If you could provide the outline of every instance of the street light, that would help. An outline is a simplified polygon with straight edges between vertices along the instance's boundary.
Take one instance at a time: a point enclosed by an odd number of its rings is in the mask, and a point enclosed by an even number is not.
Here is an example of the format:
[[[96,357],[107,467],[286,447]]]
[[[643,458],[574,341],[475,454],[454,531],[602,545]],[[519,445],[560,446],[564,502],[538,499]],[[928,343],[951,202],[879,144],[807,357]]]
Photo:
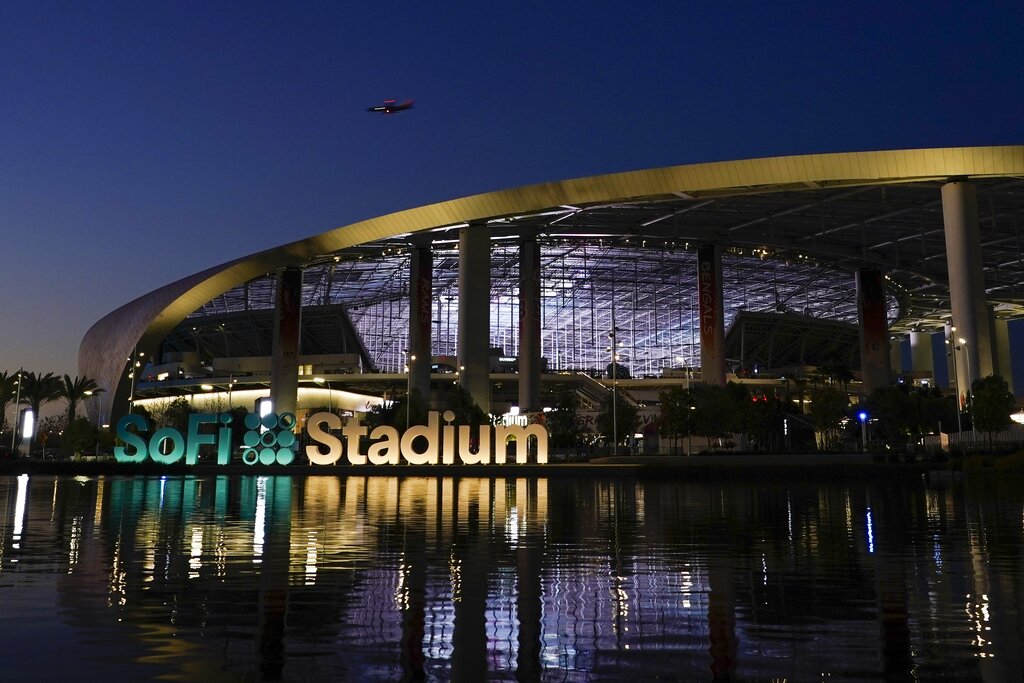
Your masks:
[[[958,341],[964,347],[963,350],[965,354],[968,374],[968,387],[967,396],[969,404],[973,412],[973,395],[971,389],[971,380],[972,376],[970,354],[969,348],[965,339],[960,337]],[[958,345],[957,350],[961,349]]]
[[[966,392],[968,404],[971,411],[971,417],[972,421],[971,426],[971,440],[974,441],[975,435],[973,406],[972,378],[970,355],[969,347],[963,337],[958,339],[959,344],[963,346],[963,351],[966,358],[967,370],[968,374],[967,379],[967,388]],[[959,345],[955,349],[961,350]]]
[[[864,411],[860,411],[858,414],[858,418],[861,424],[862,444],[862,452],[866,453],[867,449],[866,428],[866,423],[868,418],[868,414]]]
[[[14,406],[15,417],[13,421],[11,448],[12,454],[14,453],[16,436],[18,431],[18,421],[17,417],[18,413],[18,406],[20,403],[20,395],[21,381],[23,373],[23,368],[20,368],[17,374],[16,387],[17,385],[16,398]]]
[[[951,348],[947,352],[947,356],[952,356],[953,360],[953,369],[956,398],[956,411],[957,417],[958,435],[962,432],[961,413],[961,403],[957,364],[955,353],[955,347],[952,346],[951,337],[945,340],[946,345]],[[950,328],[955,332],[955,327]]]
[[[411,402],[411,395],[412,365],[416,360],[416,354],[410,354],[409,353],[405,368],[407,376],[406,412],[406,430],[408,430],[410,426]],[[406,353],[408,354],[408,349],[406,349]]]
[[[97,438],[94,445],[94,457],[99,458],[99,439]],[[93,390],[87,390],[83,392],[85,399],[91,398],[94,394]],[[89,411],[86,406],[86,412],[88,416]],[[100,418],[98,422],[102,422],[102,418]],[[83,403],[84,406],[84,400]]]
[[[611,360],[612,388],[613,447],[613,454],[618,455],[617,420],[617,389],[618,367],[618,348],[617,335],[618,329],[615,323],[615,311],[613,306],[611,311],[612,323],[612,328],[608,335],[611,343],[609,348]]]
[[[142,365],[138,358],[144,357],[146,353],[138,351],[136,346],[133,357],[127,359],[131,365],[131,369],[128,376],[131,381],[129,400],[128,413],[131,414],[134,406],[134,395],[136,384],[136,376],[140,371]]]
[[[690,374],[690,369],[689,365],[683,365],[684,372],[685,384],[685,388],[689,390]],[[683,356],[677,356],[676,359],[681,364],[688,362],[687,358]]]

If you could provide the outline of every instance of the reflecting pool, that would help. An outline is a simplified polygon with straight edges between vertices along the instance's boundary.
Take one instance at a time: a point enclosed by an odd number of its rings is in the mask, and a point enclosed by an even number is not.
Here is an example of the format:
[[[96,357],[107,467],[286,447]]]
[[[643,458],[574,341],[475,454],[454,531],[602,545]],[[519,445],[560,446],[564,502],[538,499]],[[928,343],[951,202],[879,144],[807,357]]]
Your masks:
[[[1021,681],[1024,670],[1024,487],[1021,482],[902,479],[883,482],[825,483],[690,482],[593,478],[198,477],[96,478],[23,475],[0,479],[0,680],[179,680],[183,681],[330,680],[620,680],[865,681],[894,680]]]

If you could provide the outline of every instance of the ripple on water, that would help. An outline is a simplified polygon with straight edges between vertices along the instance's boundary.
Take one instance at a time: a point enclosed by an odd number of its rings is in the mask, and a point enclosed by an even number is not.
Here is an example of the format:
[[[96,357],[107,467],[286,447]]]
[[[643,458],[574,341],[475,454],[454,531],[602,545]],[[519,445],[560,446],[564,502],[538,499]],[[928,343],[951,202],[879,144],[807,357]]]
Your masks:
[[[19,679],[64,680],[82,671],[129,680],[393,680],[423,675],[440,680],[620,680],[624,679],[706,680],[716,675],[743,680],[1021,680],[1022,488],[999,488],[997,501],[984,491],[915,481],[880,484],[774,485],[507,479],[215,477],[73,479],[0,477],[0,656]]]

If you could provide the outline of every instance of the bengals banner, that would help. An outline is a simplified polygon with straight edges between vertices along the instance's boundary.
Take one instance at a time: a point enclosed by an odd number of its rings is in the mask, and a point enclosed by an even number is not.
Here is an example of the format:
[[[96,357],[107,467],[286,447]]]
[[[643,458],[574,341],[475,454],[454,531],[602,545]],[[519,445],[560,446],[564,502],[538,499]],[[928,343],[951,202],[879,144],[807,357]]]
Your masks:
[[[703,383],[725,385],[725,343],[722,288],[721,257],[719,247],[713,244],[705,244],[698,248],[698,270],[697,285],[699,324],[701,348],[701,375]]]
[[[876,388],[890,384],[890,361],[885,294],[882,272],[874,268],[861,268],[857,273],[857,294],[860,323],[860,343],[863,392],[868,395]]]

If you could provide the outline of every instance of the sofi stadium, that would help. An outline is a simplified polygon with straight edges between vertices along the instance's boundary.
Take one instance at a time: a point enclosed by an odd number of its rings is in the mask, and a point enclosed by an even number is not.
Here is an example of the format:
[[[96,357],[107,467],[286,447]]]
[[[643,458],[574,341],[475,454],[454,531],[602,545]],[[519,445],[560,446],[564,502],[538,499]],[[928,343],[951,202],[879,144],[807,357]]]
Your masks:
[[[569,387],[593,407],[614,388],[641,406],[653,404],[664,386],[688,382],[775,384],[828,365],[849,367],[856,393],[899,380],[942,384],[961,394],[973,379],[996,373],[1011,378],[1007,322],[1024,316],[1024,146],[821,154],[696,164],[596,176],[497,191],[414,208],[340,227],[222,264],[143,295],[98,320],[81,341],[78,369],[105,389],[92,403],[93,418],[107,424],[135,403],[184,396],[196,404],[253,405],[266,398],[277,412],[298,412],[314,406],[356,412],[414,389],[437,402],[440,383],[457,382],[490,413],[536,413],[548,406],[554,387]]]

